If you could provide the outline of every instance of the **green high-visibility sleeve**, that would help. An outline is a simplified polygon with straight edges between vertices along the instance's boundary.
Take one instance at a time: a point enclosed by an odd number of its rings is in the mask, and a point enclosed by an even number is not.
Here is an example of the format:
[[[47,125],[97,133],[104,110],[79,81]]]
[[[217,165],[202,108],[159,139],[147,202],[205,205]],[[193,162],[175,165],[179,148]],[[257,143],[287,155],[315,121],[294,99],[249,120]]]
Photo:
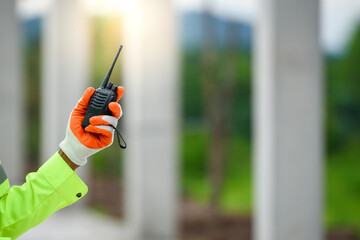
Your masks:
[[[36,172],[26,175],[26,182],[21,186],[14,186],[10,188],[8,186],[9,184],[7,178],[0,186],[0,239],[15,239],[25,232],[41,223],[52,214],[58,210],[67,206],[75,202],[84,196],[87,192],[87,187],[76,174],[61,157],[57,152]],[[4,193],[1,192],[4,187],[8,187],[7,191]]]

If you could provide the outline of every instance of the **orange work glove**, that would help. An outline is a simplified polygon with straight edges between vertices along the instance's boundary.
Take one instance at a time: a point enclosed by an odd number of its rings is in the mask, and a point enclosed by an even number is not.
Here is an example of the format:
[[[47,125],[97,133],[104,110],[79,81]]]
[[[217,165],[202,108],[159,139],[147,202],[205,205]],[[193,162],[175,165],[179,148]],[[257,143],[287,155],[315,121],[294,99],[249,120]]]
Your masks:
[[[122,115],[122,111],[121,107],[118,103],[124,92],[124,87],[118,87],[117,92],[117,101],[109,103],[109,108],[113,115],[113,116],[106,115],[94,116],[90,118],[90,125],[84,129],[81,125],[86,113],[90,99],[95,91],[96,90],[90,86],[85,92],[83,96],[79,101],[70,116],[67,127],[65,139],[59,145],[61,149],[73,163],[81,166],[86,164],[88,157],[105,148],[110,146],[113,142],[114,136],[114,127],[116,128],[118,120]]]

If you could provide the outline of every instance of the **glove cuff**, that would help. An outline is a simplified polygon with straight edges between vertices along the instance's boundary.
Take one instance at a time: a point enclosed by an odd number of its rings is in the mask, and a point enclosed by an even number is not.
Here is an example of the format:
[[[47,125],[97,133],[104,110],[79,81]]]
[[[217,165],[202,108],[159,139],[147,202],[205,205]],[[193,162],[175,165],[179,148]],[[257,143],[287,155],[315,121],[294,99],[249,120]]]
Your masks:
[[[73,148],[74,144],[69,143],[66,138],[60,144],[59,146],[60,148],[68,157],[74,164],[81,166],[85,165],[87,162],[87,157],[81,157],[77,154],[75,153],[79,151],[77,151]]]

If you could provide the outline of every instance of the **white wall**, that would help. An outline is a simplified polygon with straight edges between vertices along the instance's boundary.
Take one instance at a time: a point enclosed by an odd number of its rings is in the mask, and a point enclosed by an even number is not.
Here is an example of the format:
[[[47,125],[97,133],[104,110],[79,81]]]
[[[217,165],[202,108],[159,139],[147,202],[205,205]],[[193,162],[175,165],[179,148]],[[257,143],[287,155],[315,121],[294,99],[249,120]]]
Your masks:
[[[21,61],[20,57],[21,47],[19,39],[19,24],[15,12],[15,0],[2,0],[0,3],[0,64],[0,109],[1,113],[0,124],[0,158],[4,167],[11,184],[21,184],[25,181],[23,177],[25,166],[25,161],[23,158],[23,149],[22,142],[24,138],[23,129],[23,123],[25,114],[23,114],[23,92],[21,68]]]
[[[322,240],[323,156],[323,92],[322,69],[319,34],[319,0],[262,0],[259,5],[259,10],[256,28],[256,39],[254,69],[255,78],[254,89],[254,143],[255,163],[254,167],[255,179],[255,226],[254,231],[256,240]]]
[[[125,196],[126,204],[126,219],[130,228],[133,239],[146,239],[167,240],[176,239],[178,219],[177,209],[178,199],[178,139],[179,109],[178,64],[177,28],[171,2],[167,0],[140,0],[134,2],[125,19],[125,38],[123,54],[125,86],[124,103],[125,136],[128,142],[128,148],[125,152],[126,160],[125,164],[126,188]]]

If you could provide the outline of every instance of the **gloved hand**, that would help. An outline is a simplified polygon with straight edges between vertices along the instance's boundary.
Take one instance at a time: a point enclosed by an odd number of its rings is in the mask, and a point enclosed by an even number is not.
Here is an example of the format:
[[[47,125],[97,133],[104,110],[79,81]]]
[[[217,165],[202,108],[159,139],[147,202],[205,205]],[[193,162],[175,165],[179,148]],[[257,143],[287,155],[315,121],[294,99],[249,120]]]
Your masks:
[[[85,92],[83,96],[79,101],[70,116],[67,127],[65,139],[59,145],[61,149],[73,163],[81,166],[86,164],[88,157],[109,146],[113,143],[114,135],[114,131],[113,127],[117,126],[118,119],[122,116],[122,111],[120,105],[117,103],[123,95],[124,89],[123,87],[118,87],[117,92],[117,101],[109,103],[109,108],[113,115],[114,116],[105,115],[90,117],[90,125],[83,129],[81,125],[86,113],[89,102],[95,90],[94,88],[90,87]]]

